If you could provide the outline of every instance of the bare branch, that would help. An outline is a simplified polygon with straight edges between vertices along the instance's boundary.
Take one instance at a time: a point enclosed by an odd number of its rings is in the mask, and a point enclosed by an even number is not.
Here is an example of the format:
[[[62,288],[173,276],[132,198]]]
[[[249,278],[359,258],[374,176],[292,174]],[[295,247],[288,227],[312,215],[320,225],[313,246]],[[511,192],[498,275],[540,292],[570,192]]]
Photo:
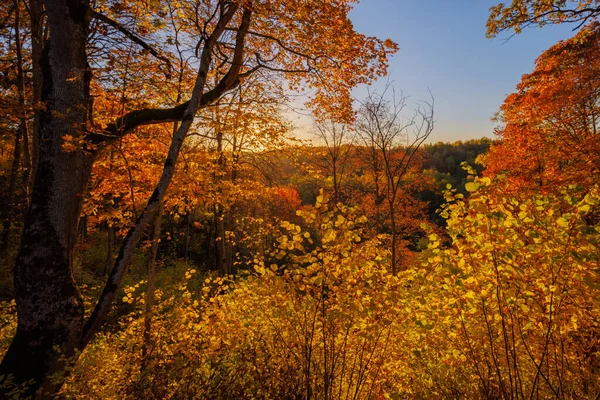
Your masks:
[[[116,21],[103,14],[102,14],[91,8],[92,17],[107,24],[123,34],[132,41],[140,46],[147,51],[156,58],[162,61],[166,64],[167,70],[164,75],[168,78],[170,78],[172,70],[172,65],[170,61],[166,56],[162,55],[156,50],[141,38]]]

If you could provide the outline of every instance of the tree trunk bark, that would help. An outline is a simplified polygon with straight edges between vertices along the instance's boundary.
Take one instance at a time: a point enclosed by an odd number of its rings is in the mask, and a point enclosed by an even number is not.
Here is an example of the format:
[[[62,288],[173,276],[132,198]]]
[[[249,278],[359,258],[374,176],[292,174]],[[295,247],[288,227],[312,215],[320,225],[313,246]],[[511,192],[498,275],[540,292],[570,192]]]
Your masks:
[[[29,4],[30,8],[31,30],[32,75],[33,85],[33,124],[31,146],[31,169],[29,175],[28,189],[31,189],[37,168],[37,163],[39,155],[40,131],[40,111],[39,109],[42,95],[43,75],[41,64],[41,60],[44,43],[44,16],[42,0],[30,0]]]
[[[47,0],[46,8],[51,36],[42,58],[43,81],[42,100],[46,102],[46,109],[40,112],[39,162],[33,186],[32,197],[14,270],[15,290],[18,318],[17,331],[0,366],[0,374],[12,375],[16,384],[29,384],[26,395],[44,397],[58,391],[64,379],[49,379],[54,374],[67,373],[79,342],[83,326],[83,307],[80,295],[72,277],[72,254],[77,235],[77,226],[82,200],[82,194],[90,177],[93,154],[82,149],[69,152],[63,151],[64,135],[80,136],[86,128],[90,78],[85,49],[89,21],[87,0]]]

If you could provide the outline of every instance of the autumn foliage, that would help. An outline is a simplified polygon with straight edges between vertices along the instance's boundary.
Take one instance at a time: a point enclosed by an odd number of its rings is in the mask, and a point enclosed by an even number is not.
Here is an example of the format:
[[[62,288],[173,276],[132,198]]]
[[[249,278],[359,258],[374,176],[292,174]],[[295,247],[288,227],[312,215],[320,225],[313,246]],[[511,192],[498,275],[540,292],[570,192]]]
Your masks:
[[[504,126],[497,131],[502,141],[492,147],[486,159],[487,174],[492,175],[503,173],[507,175],[511,190],[519,191],[525,189],[547,191],[555,191],[568,184],[580,184],[586,187],[598,182],[600,163],[599,155],[600,145],[598,131],[600,75],[600,25],[593,23],[583,29],[571,39],[558,43],[546,51],[537,59],[534,71],[523,76],[516,92],[508,96],[501,108],[498,119]]]
[[[435,126],[433,96],[411,108],[389,82],[381,92],[371,90],[365,99],[352,99],[352,89],[386,75],[388,57],[398,49],[395,43],[356,32],[349,17],[354,0],[307,0],[63,1],[17,0],[0,4],[0,306],[0,398],[173,399],[564,399],[599,398],[600,389],[600,151],[598,132],[600,77],[600,4],[595,0],[573,2],[520,0],[492,7],[487,34],[553,23],[578,22],[581,31],[544,52],[497,113],[499,140],[425,144]],[[287,112],[295,92],[308,92],[316,136],[313,144],[297,138]]]
[[[367,219],[348,208],[333,208],[319,201],[313,210],[299,212],[299,224],[282,222],[274,232],[275,242],[265,254],[252,260],[252,270],[237,278],[202,276],[194,269],[180,270],[179,285],[158,292],[150,357],[141,359],[145,280],[126,288],[122,301],[129,311],[120,319],[118,331],[102,334],[85,352],[63,391],[67,396],[95,398],[276,398],[306,395],[316,398],[410,398],[435,397],[504,398],[515,392],[524,397],[588,398],[599,390],[597,378],[598,302],[590,293],[598,289],[598,227],[589,223],[600,201],[596,188],[581,199],[581,193],[565,192],[558,196],[535,196],[524,201],[498,196],[496,183],[485,177],[469,184],[470,199],[449,190],[446,212],[451,242],[447,247],[436,233],[432,233],[418,263],[393,277],[383,268],[389,256],[377,239],[363,239]]]

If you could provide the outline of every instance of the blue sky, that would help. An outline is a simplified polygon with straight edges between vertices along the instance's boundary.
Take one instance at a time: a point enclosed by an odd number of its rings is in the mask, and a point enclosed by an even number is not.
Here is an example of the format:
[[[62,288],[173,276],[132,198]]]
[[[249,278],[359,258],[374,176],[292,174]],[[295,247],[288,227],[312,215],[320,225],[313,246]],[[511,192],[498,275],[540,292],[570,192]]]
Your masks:
[[[428,97],[427,88],[431,90],[435,99],[435,111],[436,127],[429,142],[449,142],[493,135],[494,124],[490,119],[496,112],[506,96],[514,90],[522,75],[533,70],[535,59],[546,49],[558,41],[573,36],[573,25],[547,26],[543,28],[530,28],[506,41],[510,34],[504,33],[492,41],[485,38],[485,25],[490,7],[498,2],[490,0],[362,0],[350,14],[357,31],[372,36],[393,39],[401,49],[390,61],[389,76],[397,91],[401,90],[414,101]],[[354,93],[355,97],[362,98],[366,93],[366,88],[358,88]],[[375,88],[382,87],[385,82],[377,82]]]

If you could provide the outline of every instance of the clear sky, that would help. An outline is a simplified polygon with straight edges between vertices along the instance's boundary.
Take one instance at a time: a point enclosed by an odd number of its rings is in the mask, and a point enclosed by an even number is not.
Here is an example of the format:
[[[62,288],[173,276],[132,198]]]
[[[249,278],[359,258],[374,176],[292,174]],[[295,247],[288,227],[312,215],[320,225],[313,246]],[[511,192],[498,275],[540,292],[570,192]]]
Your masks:
[[[510,34],[504,33],[492,41],[485,38],[485,26],[489,8],[501,0],[362,0],[350,14],[357,31],[372,36],[392,39],[399,45],[400,51],[392,57],[389,71],[396,90],[401,90],[413,100],[426,99],[428,87],[434,95],[436,127],[429,142],[449,142],[493,135],[494,124],[490,119],[496,112],[506,96],[514,90],[522,75],[533,70],[535,59],[546,49],[558,41],[573,36],[574,25],[550,26],[528,29],[506,41]],[[359,88],[354,93],[355,97],[362,98],[366,93],[366,88]],[[381,87],[385,82],[378,82],[374,88]]]

